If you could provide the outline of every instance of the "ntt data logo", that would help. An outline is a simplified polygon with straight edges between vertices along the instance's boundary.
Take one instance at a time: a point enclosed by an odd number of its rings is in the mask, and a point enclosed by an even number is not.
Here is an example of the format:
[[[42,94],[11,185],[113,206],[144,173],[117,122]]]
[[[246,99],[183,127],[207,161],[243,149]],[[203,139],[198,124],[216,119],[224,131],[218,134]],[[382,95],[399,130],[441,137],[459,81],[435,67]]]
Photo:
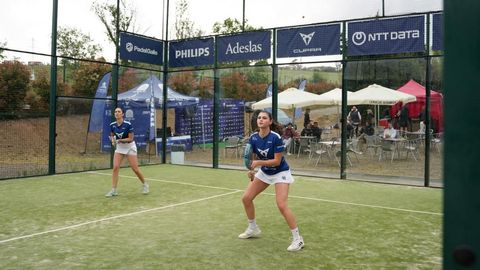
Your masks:
[[[355,32],[352,36],[352,41],[355,45],[360,46],[366,42],[389,41],[396,41],[412,39],[416,39],[420,38],[420,30],[413,30],[397,31],[385,32],[369,33],[368,35],[361,31]]]
[[[131,42],[127,42],[126,45],[126,49],[128,52],[132,52],[133,51],[133,47],[134,47],[132,43]]]
[[[360,46],[364,44],[366,40],[367,35],[363,32],[355,32],[352,36],[352,41],[355,45]]]

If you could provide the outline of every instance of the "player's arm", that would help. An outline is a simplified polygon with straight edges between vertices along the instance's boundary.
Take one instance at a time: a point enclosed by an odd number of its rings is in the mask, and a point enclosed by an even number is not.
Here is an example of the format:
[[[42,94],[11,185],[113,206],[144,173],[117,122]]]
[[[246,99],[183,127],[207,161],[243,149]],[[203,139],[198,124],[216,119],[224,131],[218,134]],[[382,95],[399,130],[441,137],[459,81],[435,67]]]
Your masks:
[[[274,159],[266,160],[253,160],[252,162],[251,169],[253,169],[259,166],[275,167],[280,165],[282,158],[283,154],[280,152],[274,154]]]
[[[109,138],[111,142],[111,143],[114,147],[116,143],[116,138],[114,133],[112,132],[111,131]]]
[[[128,133],[128,137],[126,138],[119,139],[118,141],[124,143],[129,143],[133,141],[134,136],[133,132],[129,132],[131,133]]]

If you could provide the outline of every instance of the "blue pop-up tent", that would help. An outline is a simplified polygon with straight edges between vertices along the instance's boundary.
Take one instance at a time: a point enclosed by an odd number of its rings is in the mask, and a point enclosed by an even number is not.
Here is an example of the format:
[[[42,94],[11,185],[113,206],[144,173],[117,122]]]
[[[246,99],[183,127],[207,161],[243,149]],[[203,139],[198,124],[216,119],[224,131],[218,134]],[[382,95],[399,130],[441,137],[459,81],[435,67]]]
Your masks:
[[[163,108],[163,83],[154,75],[152,75],[138,85],[131,89],[118,95],[118,105],[125,110],[125,120],[132,122],[135,134],[135,139],[137,146],[141,147],[146,145],[147,140],[154,140],[156,131],[155,122],[155,108]],[[180,94],[167,86],[167,108],[183,108],[197,105],[199,102],[199,98]],[[109,150],[110,146],[109,139],[109,124],[111,121],[111,109],[107,104],[103,118],[103,122],[102,151]],[[103,117],[97,115],[91,117]]]
[[[133,88],[129,90],[118,95],[118,100],[132,101],[139,102],[145,102],[149,103],[152,96],[153,96],[154,103],[156,108],[162,108],[163,104],[163,83],[155,75],[151,75],[151,76],[141,83]],[[167,108],[176,108],[189,106],[198,104],[200,98],[184,95],[174,91],[171,87],[167,87]]]

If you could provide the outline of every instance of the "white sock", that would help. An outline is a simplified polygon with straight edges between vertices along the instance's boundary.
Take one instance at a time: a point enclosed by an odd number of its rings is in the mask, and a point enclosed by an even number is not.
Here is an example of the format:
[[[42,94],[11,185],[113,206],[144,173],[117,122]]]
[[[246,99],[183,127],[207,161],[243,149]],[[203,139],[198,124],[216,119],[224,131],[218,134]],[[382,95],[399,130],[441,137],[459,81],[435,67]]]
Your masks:
[[[299,230],[297,226],[296,228],[292,229],[291,232],[294,240],[296,240],[300,238]]]
[[[255,228],[257,227],[256,220],[254,219],[250,220],[249,218],[248,222],[249,224],[249,228]]]

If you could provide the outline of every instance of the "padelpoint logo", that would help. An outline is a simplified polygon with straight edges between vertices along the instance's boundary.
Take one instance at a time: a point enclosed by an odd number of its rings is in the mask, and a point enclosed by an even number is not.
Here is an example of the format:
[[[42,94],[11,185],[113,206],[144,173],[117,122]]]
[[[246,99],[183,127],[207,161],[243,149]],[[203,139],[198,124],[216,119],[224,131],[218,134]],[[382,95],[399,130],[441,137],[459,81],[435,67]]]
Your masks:
[[[133,51],[133,47],[134,47],[132,43],[131,42],[127,42],[126,45],[126,49],[128,52],[132,52]]]
[[[365,33],[360,31],[361,32],[355,32],[352,36],[352,41],[355,45],[359,46],[363,45],[366,41],[367,37]]]

